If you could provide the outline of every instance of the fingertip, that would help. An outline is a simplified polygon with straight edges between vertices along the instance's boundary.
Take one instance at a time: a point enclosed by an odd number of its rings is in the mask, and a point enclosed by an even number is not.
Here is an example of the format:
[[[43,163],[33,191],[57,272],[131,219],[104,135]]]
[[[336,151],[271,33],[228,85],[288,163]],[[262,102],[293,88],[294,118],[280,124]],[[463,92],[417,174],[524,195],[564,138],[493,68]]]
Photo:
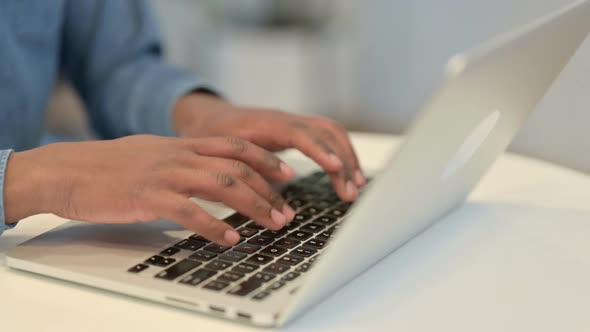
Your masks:
[[[354,183],[352,181],[348,181],[346,184],[346,194],[349,201],[353,201],[357,199],[358,195],[358,189]]]
[[[286,216],[287,220],[287,222],[289,222],[293,220],[295,216],[295,211],[286,203],[284,203],[282,211],[285,216]]]
[[[240,239],[240,237],[238,233],[234,230],[233,229],[229,229],[225,231],[224,235],[224,239],[228,245],[232,246],[238,243]]]
[[[275,209],[272,209],[270,214],[273,222],[273,226],[277,228],[278,229],[280,229],[286,225],[287,221],[287,217],[282,213]]]
[[[285,163],[281,161],[280,165],[280,169],[282,174],[286,177],[290,179],[291,178],[295,175],[295,173],[294,169],[293,169]]]
[[[357,187],[361,188],[365,186],[366,184],[366,179],[365,177],[360,170],[357,170],[355,173],[354,177]]]

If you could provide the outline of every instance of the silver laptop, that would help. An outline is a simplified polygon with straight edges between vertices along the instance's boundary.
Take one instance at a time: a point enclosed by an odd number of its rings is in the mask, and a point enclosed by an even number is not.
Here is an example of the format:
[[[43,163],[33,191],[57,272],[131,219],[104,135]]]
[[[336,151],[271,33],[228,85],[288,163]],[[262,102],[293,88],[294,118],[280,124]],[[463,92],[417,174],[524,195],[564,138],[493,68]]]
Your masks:
[[[375,177],[354,206],[339,201],[323,173],[313,173],[289,185],[283,193],[298,213],[295,221],[282,230],[275,232],[263,229],[247,218],[235,213],[225,220],[238,229],[244,240],[232,248],[218,246],[167,221],[137,225],[100,225],[72,222],[24,243],[8,253],[7,264],[11,267],[167,304],[205,314],[260,326],[280,326],[295,318],[414,237],[462,203],[492,163],[506,148],[517,131],[571,58],[590,30],[590,3],[579,1],[524,28],[489,42],[475,49],[452,57],[446,68],[446,80],[418,117],[404,144],[381,173]]]

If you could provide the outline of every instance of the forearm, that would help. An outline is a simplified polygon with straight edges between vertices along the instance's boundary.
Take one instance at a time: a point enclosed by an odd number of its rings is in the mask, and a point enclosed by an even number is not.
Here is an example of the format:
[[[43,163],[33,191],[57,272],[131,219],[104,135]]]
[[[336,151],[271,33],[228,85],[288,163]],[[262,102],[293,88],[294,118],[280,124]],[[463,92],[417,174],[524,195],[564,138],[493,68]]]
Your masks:
[[[194,90],[210,88],[196,76],[167,64],[163,58],[162,45],[156,18],[147,1],[107,1],[87,0],[85,1],[68,1],[65,10],[65,20],[63,29],[62,64],[66,77],[74,84],[85,102],[94,128],[102,138],[115,138],[132,134],[145,133],[166,136],[176,135],[170,118],[173,105],[182,96]]]

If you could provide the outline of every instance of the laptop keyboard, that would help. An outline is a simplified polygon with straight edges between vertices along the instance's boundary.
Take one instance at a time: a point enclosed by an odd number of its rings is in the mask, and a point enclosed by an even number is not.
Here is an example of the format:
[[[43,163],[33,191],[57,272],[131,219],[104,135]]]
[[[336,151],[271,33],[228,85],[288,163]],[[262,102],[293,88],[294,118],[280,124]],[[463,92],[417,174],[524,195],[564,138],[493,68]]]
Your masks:
[[[296,212],[294,220],[281,230],[276,231],[268,230],[256,224],[249,218],[237,213],[223,220],[235,228],[241,236],[240,242],[232,247],[226,247],[213,243],[199,235],[195,234],[165,249],[141,263],[130,268],[127,272],[136,274],[157,272],[155,278],[168,282],[174,282],[191,287],[197,287],[216,292],[223,292],[240,297],[247,297],[257,301],[263,300],[292,281],[309,271],[344,219],[351,205],[339,200],[332,187],[329,177],[324,172],[316,172],[291,184],[284,189],[282,194]],[[187,258],[174,258],[182,255]]]

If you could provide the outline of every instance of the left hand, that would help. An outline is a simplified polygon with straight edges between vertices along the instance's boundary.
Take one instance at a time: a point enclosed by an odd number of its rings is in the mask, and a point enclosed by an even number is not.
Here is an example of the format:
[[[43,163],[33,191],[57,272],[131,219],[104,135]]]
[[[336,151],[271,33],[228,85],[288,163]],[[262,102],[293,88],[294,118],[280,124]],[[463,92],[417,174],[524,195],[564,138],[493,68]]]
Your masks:
[[[208,94],[195,93],[182,97],[175,105],[173,111],[173,119],[175,128],[179,136],[194,138],[212,136],[235,136],[249,141],[265,149],[276,152],[290,148],[296,148],[320,165],[331,177],[335,190],[343,201],[354,201],[358,196],[358,191],[366,182],[353,147],[345,129],[331,120],[319,117],[304,116],[292,114],[276,110],[238,107],[227,102],[222,99]]]

